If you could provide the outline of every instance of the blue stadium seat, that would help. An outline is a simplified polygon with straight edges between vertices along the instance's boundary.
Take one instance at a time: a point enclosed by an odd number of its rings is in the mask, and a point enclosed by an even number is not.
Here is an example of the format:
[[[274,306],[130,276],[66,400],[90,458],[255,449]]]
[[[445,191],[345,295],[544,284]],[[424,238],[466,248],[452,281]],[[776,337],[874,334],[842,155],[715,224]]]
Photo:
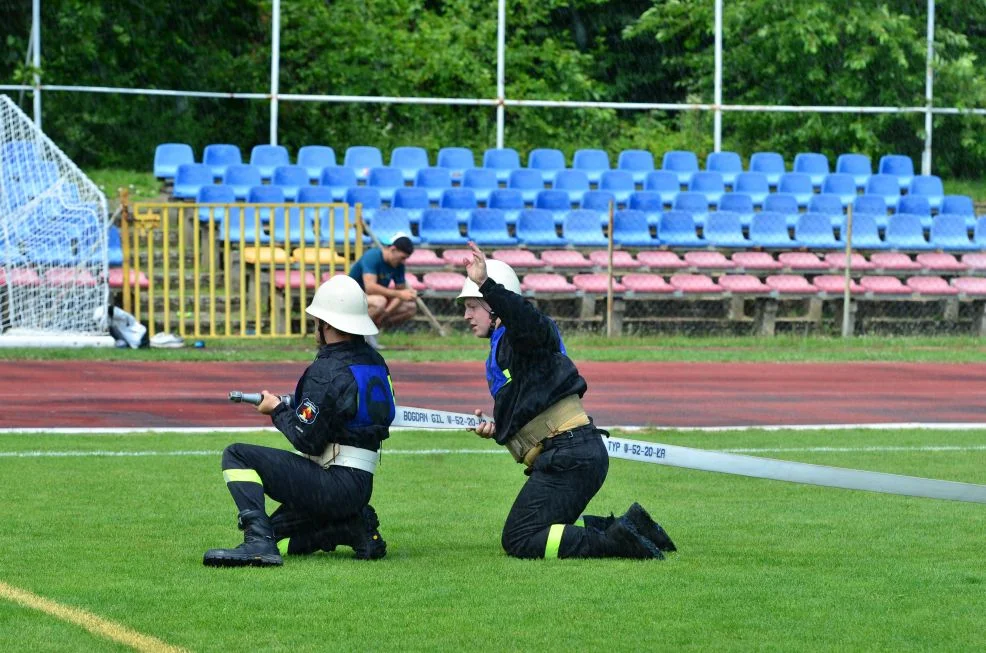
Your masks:
[[[605,191],[612,193],[618,205],[625,206],[629,200],[630,194],[634,192],[635,188],[634,177],[632,173],[626,170],[607,170],[601,175],[599,189]]]
[[[427,191],[421,188],[412,188],[407,187],[396,190],[392,207],[403,209],[413,223],[418,224],[424,211],[430,208],[430,202]]]
[[[852,220],[852,248],[858,250],[879,250],[888,249],[888,245],[880,236],[880,229],[875,215],[863,213],[858,214],[854,213]],[[847,232],[848,216],[846,216],[839,227],[841,238],[844,243]]]
[[[450,188],[443,191],[440,202],[440,208],[453,210],[456,214],[457,220],[462,224],[466,224],[469,220],[471,214],[478,206],[477,200],[472,189],[463,187]]]
[[[942,212],[942,205],[944,197],[944,191],[942,181],[938,176],[932,175],[915,175],[912,180],[908,192],[909,195],[920,196],[926,197],[932,210]]]
[[[521,169],[519,154],[514,148],[492,148],[485,151],[483,157],[483,168],[492,169],[496,171],[498,182],[503,183],[507,183],[511,176],[512,172]],[[533,196],[531,200],[533,203]]]
[[[753,201],[749,194],[744,192],[734,191],[735,192],[724,193],[720,201],[718,210],[732,212],[738,214],[742,225],[748,227],[755,211]]]
[[[677,175],[679,186],[688,186],[693,174],[699,171],[698,161],[695,153],[690,151],[679,151],[673,150],[664,153],[662,160],[662,170],[671,171]]]
[[[301,147],[298,151],[296,163],[305,167],[308,173],[310,180],[317,183],[321,176],[323,167],[337,167],[336,155],[332,147],[319,145],[310,145]]]
[[[788,228],[794,228],[799,212],[798,202],[796,197],[789,193],[771,193],[764,203],[763,211],[782,213],[786,216]]]
[[[591,187],[587,174],[581,170],[566,169],[557,172],[553,185],[553,189],[558,190],[563,190],[568,193],[571,204],[581,204],[584,193],[589,191]]]
[[[672,206],[678,194],[681,190],[681,184],[679,183],[677,173],[670,171],[659,170],[648,173],[645,179],[644,190],[651,191],[660,194],[663,204],[668,207]]]
[[[973,240],[980,248],[986,250],[986,217],[976,219],[975,223]]]
[[[795,239],[800,246],[812,249],[836,249],[845,245],[836,239],[830,217],[824,214],[808,212],[798,216],[794,229]]]
[[[362,216],[366,221],[372,223],[377,213],[382,207],[382,201],[379,191],[375,188],[367,187],[352,187],[347,190],[346,195],[345,202],[353,208],[352,215],[356,214],[355,208],[357,204],[361,204]]]
[[[448,169],[452,178],[454,183],[460,183],[466,170],[476,167],[475,162],[475,157],[471,149],[463,147],[445,147],[440,149],[438,155],[436,163],[436,167]]]
[[[799,244],[795,241],[789,236],[787,216],[781,213],[769,211],[763,211],[754,215],[749,230],[749,239],[752,245],[757,247],[791,249]]]
[[[460,235],[459,224],[454,211],[447,209],[428,209],[423,213],[419,229],[419,235],[423,243],[439,245],[467,245],[468,239]]]
[[[743,223],[739,214],[728,210],[719,210],[708,215],[702,234],[710,246],[726,248],[747,248],[751,246],[750,241],[743,235]]]
[[[491,193],[499,187],[496,171],[484,168],[470,168],[465,170],[462,179],[462,186],[473,190],[478,203],[488,205]]]
[[[965,217],[958,215],[940,214],[931,221],[929,242],[933,248],[948,251],[977,251],[981,249],[980,245],[970,240]]]
[[[812,152],[801,152],[796,154],[792,170],[794,172],[808,174],[814,188],[820,188],[825,178],[830,172],[829,162],[827,158],[824,154]]]
[[[617,164],[617,169],[629,172],[632,176],[634,184],[642,187],[646,179],[648,173],[655,170],[655,164],[653,156],[651,152],[644,150],[630,149],[619,152]]]
[[[74,250],[72,243],[60,235],[51,234],[33,240],[32,245],[23,255],[26,260],[38,265],[53,266],[64,266],[69,267],[77,265],[80,261]]]
[[[707,205],[717,207],[725,190],[725,186],[724,181],[720,173],[713,171],[699,171],[694,173],[688,185],[689,191],[705,194]]]
[[[773,152],[757,152],[752,155],[750,160],[749,171],[754,172],[759,172],[764,174],[770,187],[775,187],[779,184],[781,176],[786,172],[786,168],[783,158],[779,153]]]
[[[799,207],[806,208],[814,193],[814,188],[811,176],[805,173],[790,172],[782,175],[778,187],[778,193],[790,193],[795,197]]]
[[[533,205],[538,193],[545,189],[544,181],[540,170],[534,169],[520,169],[509,170],[507,184],[508,188],[520,191],[526,205]]]
[[[554,217],[556,224],[561,224],[565,215],[573,208],[568,193],[562,190],[547,189],[539,192],[534,203],[534,207],[551,211]]]
[[[947,195],[943,197],[940,213],[956,214],[970,216],[975,216],[974,204],[972,198],[966,195]]]
[[[650,233],[650,229],[646,215],[641,211],[629,209],[616,212],[614,216],[613,231],[613,242],[624,247],[650,247],[655,246],[659,243]]]
[[[381,150],[374,146],[351,146],[347,148],[344,156],[343,167],[353,170],[358,180],[364,182],[368,179],[369,173],[372,168],[384,166]]]
[[[865,193],[882,196],[889,210],[896,211],[900,196],[900,190],[897,178],[891,175],[881,174],[872,174],[866,184]]]
[[[34,140],[14,140],[0,145],[0,163],[9,164],[27,163],[39,159],[36,146]],[[175,167],[180,163],[191,163],[195,162],[189,145],[177,143],[166,143],[157,146],[155,154],[155,165],[159,154],[164,159],[171,157],[176,158]],[[173,171],[170,176],[174,176]]]
[[[216,185],[203,186],[199,191],[196,197],[196,204],[233,204],[237,201],[232,187],[224,184],[214,184]],[[226,212],[226,208],[218,207],[205,207],[199,208],[198,215],[200,223],[208,223],[211,213],[214,222],[218,227],[222,225]],[[234,208],[231,212],[231,219],[238,219],[238,210]]]
[[[564,219],[562,226],[562,236],[571,245],[582,247],[600,247],[608,245],[608,240],[603,234],[598,216],[594,211],[580,209],[569,212]]]
[[[643,212],[647,220],[649,225],[657,225],[664,210],[664,203],[660,193],[653,191],[648,191],[637,191],[631,194],[628,204],[629,209]]]
[[[690,213],[699,227],[704,226],[705,218],[709,211],[709,206],[708,199],[704,193],[686,191],[682,191],[678,195],[673,205],[673,209],[677,211],[684,211]]]
[[[283,166],[277,166],[274,170],[272,181],[272,185],[280,187],[284,190],[285,199],[288,201],[295,201],[300,188],[310,186],[309,178],[307,169],[303,166],[297,165],[287,165]]]
[[[194,199],[201,187],[213,184],[212,168],[206,164],[194,163],[185,163],[178,166],[174,181],[173,192],[173,197],[180,199]]]
[[[601,179],[602,173],[611,168],[608,153],[600,149],[579,149],[574,153],[572,169],[584,171],[591,185],[598,185]]]
[[[612,203],[614,212],[617,208],[615,196],[610,192],[602,190],[595,190],[585,192],[580,208],[584,210],[590,210],[595,212],[599,217],[600,224],[608,224],[608,217],[611,203]]]
[[[897,178],[899,186],[899,191],[903,191],[909,188],[914,176],[914,168],[912,159],[908,156],[896,154],[889,154],[881,157],[878,166],[878,173],[891,175]]]
[[[251,151],[250,164],[257,167],[260,171],[262,179],[266,181],[272,179],[274,169],[278,166],[291,164],[287,149],[283,146],[277,145],[263,144],[254,146]]]
[[[545,183],[553,185],[558,172],[566,168],[566,164],[565,157],[562,151],[557,149],[539,148],[531,151],[528,156],[528,168],[540,170]]]
[[[271,186],[255,186],[250,189],[247,199],[248,204],[262,205],[258,207],[249,207],[244,211],[245,217],[245,228],[248,232],[256,223],[256,216],[259,216],[262,225],[270,224],[273,220],[283,221],[284,207],[275,206],[272,211],[269,205],[278,205],[286,203],[282,188]],[[268,242],[268,238],[264,237],[259,242]]]
[[[478,246],[510,246],[518,244],[517,238],[509,235],[504,213],[497,209],[476,209],[471,212],[467,222],[467,230],[468,238],[474,241]]]
[[[358,185],[357,177],[353,169],[345,167],[327,167],[323,169],[319,185],[329,188],[332,192],[334,200],[340,202],[345,200],[346,194],[349,189]]]
[[[662,214],[657,228],[658,239],[662,245],[673,247],[704,247],[709,243],[702,237],[698,236],[695,221],[691,214],[687,211],[671,210]]]
[[[512,189],[498,189],[491,192],[488,204],[488,208],[495,208],[503,210],[508,224],[512,224],[516,222],[521,211],[526,208],[520,191]]]
[[[386,204],[393,205],[395,193],[400,189],[405,187],[405,181],[404,172],[400,169],[393,167],[378,167],[370,169],[367,185],[378,190],[382,201]]]
[[[421,242],[421,237],[412,235],[411,226],[412,219],[406,210],[398,207],[393,207],[380,210],[376,215],[371,227],[374,235],[383,243],[389,243],[393,241],[395,234],[407,235],[415,245]]]
[[[857,187],[855,178],[850,173],[829,173],[823,180],[821,188],[821,193],[838,195],[844,209],[854,202],[858,195]]]
[[[749,195],[755,207],[761,207],[769,193],[769,184],[765,174],[758,172],[745,172],[737,175],[734,192],[744,193]]]
[[[345,225],[345,216],[342,210],[335,209],[335,224],[330,225],[329,215],[330,209],[326,207],[318,209],[311,207],[305,207],[302,211],[307,221],[318,228],[319,239],[324,243],[330,243],[329,232],[330,227],[334,229],[337,236],[336,241],[342,242]],[[323,186],[306,186],[299,189],[296,200],[297,204],[333,204],[335,200],[331,189]],[[354,220],[354,214],[350,212],[350,222]],[[354,237],[349,240],[354,242]]]
[[[239,146],[232,144],[211,144],[206,146],[203,152],[203,163],[210,166],[212,170],[214,178],[222,178],[228,166],[242,164],[242,156]]]
[[[427,152],[424,148],[415,146],[401,146],[393,149],[391,153],[390,163],[390,167],[397,169],[401,172],[404,182],[411,183],[415,180],[419,170],[430,166]]]
[[[426,168],[418,171],[415,181],[415,186],[427,190],[429,201],[436,204],[440,201],[442,193],[447,189],[452,187],[452,179],[450,170],[443,168]]]
[[[887,216],[887,208],[886,203],[883,197],[876,195],[858,195],[852,203],[854,214],[859,213],[864,213],[881,216]]]
[[[121,234],[119,229],[116,225],[110,224],[107,230],[108,267],[118,267],[123,265],[123,254]],[[14,265],[19,262],[13,261]]]
[[[931,228],[931,208],[930,203],[926,197],[919,195],[905,195],[900,197],[896,212],[918,215],[922,218],[922,227],[927,230]]]
[[[710,171],[719,172],[723,179],[725,186],[729,188],[734,188],[737,176],[744,171],[742,165],[742,161],[738,153],[730,151],[710,152],[706,159],[705,170]]]
[[[852,153],[845,153],[838,156],[836,164],[835,172],[849,174],[854,178],[855,184],[858,190],[864,189],[872,173],[872,164],[870,159],[867,155]]]
[[[926,251],[934,248],[925,238],[920,216],[915,215],[898,213],[888,219],[885,235],[885,241],[889,248],[904,251]]]
[[[838,195],[829,193],[814,194],[809,201],[807,208],[807,212],[820,213],[829,216],[833,227],[838,228],[841,224],[845,214],[843,210],[841,199]]]
[[[172,179],[176,176],[178,165],[195,163],[194,154],[190,145],[182,143],[164,143],[156,146],[153,167],[154,176],[159,179]]]
[[[286,211],[281,210],[274,213],[269,229],[272,240],[278,244],[300,245],[303,239],[306,245],[314,245],[316,241],[315,235],[316,231],[314,221],[310,219],[311,212],[303,212],[296,208],[291,208]]]
[[[565,240],[557,234],[554,219],[550,212],[542,209],[521,210],[516,222],[516,234],[519,241],[524,245],[538,247],[557,247],[565,245]]]

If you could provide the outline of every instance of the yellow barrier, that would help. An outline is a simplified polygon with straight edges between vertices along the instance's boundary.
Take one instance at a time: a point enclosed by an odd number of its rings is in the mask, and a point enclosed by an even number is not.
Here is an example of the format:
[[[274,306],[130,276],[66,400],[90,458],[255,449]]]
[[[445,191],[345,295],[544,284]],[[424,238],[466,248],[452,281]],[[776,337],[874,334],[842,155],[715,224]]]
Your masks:
[[[259,336],[306,335],[310,329],[303,310],[315,288],[334,273],[347,273],[351,264],[363,254],[362,206],[357,204],[351,220],[350,206],[344,203],[224,204],[203,204],[168,202],[128,202],[126,191],[122,191],[123,308],[148,326],[149,335],[176,330],[180,336]],[[131,270],[144,271],[149,281],[145,296],[138,284],[130,284]],[[343,229],[335,228],[341,218]]]

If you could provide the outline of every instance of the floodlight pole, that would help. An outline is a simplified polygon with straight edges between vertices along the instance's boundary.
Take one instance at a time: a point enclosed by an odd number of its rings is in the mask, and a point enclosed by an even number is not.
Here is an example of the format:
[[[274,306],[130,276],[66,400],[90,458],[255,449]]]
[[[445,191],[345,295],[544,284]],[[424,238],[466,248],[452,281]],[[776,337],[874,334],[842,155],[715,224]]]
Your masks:
[[[504,133],[505,111],[504,103],[505,95],[505,31],[506,9],[506,0],[498,0],[497,35],[497,92],[496,119],[496,148],[504,148]]]
[[[723,29],[722,18],[722,0],[715,0],[715,27],[714,66],[715,70],[714,75],[714,152],[721,152],[722,120],[722,33]]]
[[[41,62],[40,27],[41,22],[40,13],[40,4],[41,0],[32,0],[32,35],[31,33],[33,55],[32,62],[34,69],[33,80],[34,84],[33,99],[33,110],[35,126],[40,130],[42,126],[41,101],[41,81],[39,73]]]
[[[280,0],[273,0],[272,13],[271,81],[270,100],[270,132],[269,141],[271,145],[278,145],[278,104],[279,82],[279,42],[280,20]]]
[[[932,134],[933,124],[933,81],[934,73],[933,69],[935,13],[935,0],[928,0],[927,23],[927,42],[925,100],[926,104],[925,121],[925,145],[922,157],[922,175],[931,175]]]

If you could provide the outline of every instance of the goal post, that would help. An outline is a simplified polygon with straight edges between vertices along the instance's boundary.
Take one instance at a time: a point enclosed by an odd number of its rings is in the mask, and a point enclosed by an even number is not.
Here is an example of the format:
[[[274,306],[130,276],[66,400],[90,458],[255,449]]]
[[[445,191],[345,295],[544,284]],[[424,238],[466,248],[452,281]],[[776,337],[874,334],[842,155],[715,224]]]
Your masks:
[[[106,198],[98,188],[33,122],[7,95],[0,95],[0,347],[23,346],[113,346],[105,310],[109,299],[108,274],[108,236],[109,218]]]

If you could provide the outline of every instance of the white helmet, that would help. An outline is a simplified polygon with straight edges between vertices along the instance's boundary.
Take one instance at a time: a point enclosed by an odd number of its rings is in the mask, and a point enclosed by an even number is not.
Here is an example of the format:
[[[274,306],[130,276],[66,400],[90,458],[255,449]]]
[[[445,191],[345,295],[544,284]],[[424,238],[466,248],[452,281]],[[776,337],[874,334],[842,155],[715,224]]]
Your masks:
[[[493,259],[487,259],[486,264],[488,277],[502,285],[508,290],[517,294],[521,294],[521,285],[519,279],[513,269],[507,264],[501,261]],[[483,299],[478,287],[472,280],[467,277],[460,293],[456,299],[459,302],[467,298],[476,298]]]
[[[380,332],[368,315],[368,304],[365,293],[354,279],[344,274],[336,274],[318,287],[306,311],[309,315],[322,320],[338,330],[347,333],[361,335],[374,335]]]

